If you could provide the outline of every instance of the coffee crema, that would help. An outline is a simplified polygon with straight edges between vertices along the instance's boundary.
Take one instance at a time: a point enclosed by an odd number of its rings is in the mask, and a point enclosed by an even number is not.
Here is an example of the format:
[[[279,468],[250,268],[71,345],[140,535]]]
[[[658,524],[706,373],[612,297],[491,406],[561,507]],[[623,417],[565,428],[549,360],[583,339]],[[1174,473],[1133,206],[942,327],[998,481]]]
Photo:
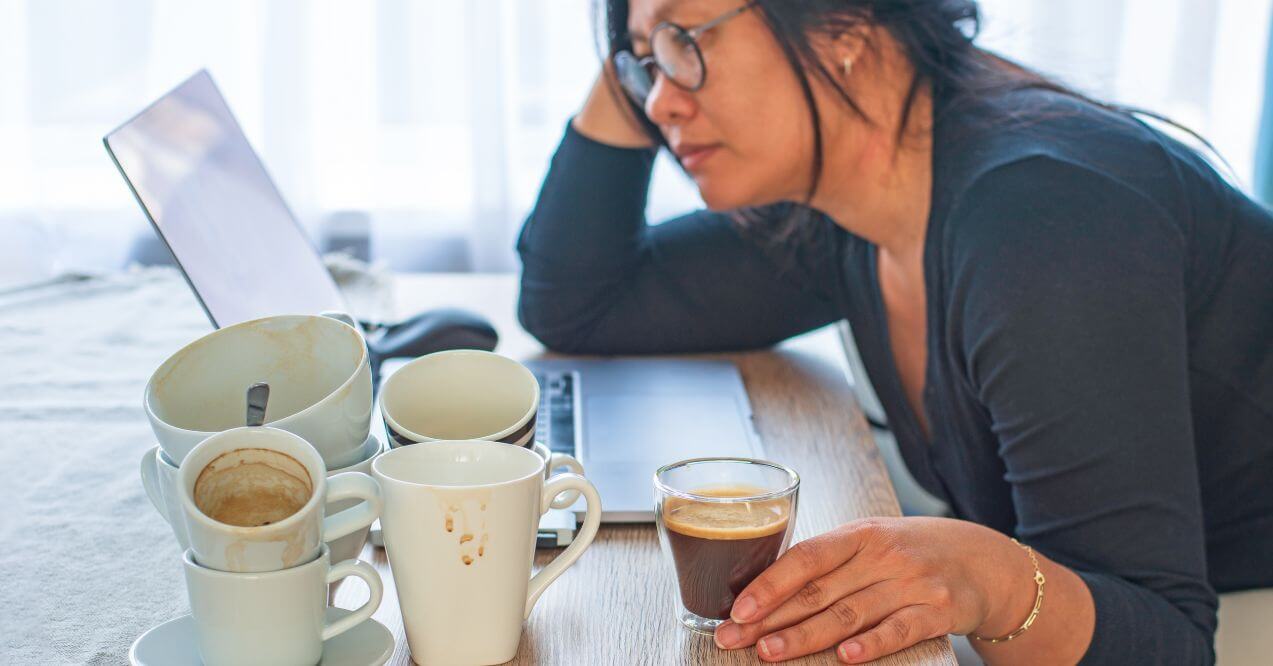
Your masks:
[[[663,509],[663,522],[677,573],[682,601],[687,610],[701,617],[712,619],[726,619],[736,597],[752,580],[777,559],[788,531],[791,496],[768,500],[727,502],[704,502],[677,497],[666,498]],[[689,494],[714,498],[743,498],[766,494],[766,489],[743,485],[722,485],[695,489]]]
[[[201,471],[195,483],[193,497],[196,507],[209,518],[225,524],[242,527],[261,527],[277,523],[300,511],[313,495],[313,486],[303,465],[288,455],[267,449],[240,449],[219,455]]]

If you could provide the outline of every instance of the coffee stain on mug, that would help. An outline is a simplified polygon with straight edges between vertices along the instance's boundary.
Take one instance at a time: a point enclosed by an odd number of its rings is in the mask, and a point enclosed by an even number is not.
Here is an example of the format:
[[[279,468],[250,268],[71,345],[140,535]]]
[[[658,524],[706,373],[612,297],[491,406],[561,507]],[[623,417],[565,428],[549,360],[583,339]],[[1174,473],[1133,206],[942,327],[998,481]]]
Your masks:
[[[290,568],[299,564],[309,557],[310,551],[305,547],[316,539],[321,541],[321,536],[312,534],[312,524],[307,522],[301,524],[298,529],[289,530],[284,536],[284,546],[282,557],[284,568]]]
[[[459,534],[457,540],[458,552],[461,562],[466,566],[470,566],[479,558],[484,557],[489,538],[485,515],[490,498],[490,490],[458,501],[439,498],[438,506],[443,516],[443,527],[446,533],[455,534],[458,520]],[[473,508],[477,508],[478,520],[472,520]],[[475,530],[474,523],[478,526]]]
[[[317,489],[302,463],[284,453],[272,449],[242,448],[223,453],[207,464],[196,480],[193,491],[196,508],[219,525],[221,533],[230,539],[222,551],[227,568],[232,571],[243,571],[292,567],[310,560],[321,541],[321,522],[306,519],[281,528],[286,521],[309,505]],[[277,552],[278,566],[268,564]]]
[[[232,543],[227,546],[224,551],[224,555],[228,568],[232,571],[243,571],[245,568],[245,558],[247,543],[240,540]]]
[[[312,543],[320,543],[321,537],[311,521],[303,521],[295,526],[280,533],[265,531],[263,527],[249,528],[237,527],[233,530],[238,533],[238,538],[227,545],[224,550],[224,555],[228,568],[232,571],[246,571],[248,566],[248,549],[255,545],[280,544],[280,568],[285,569],[307,562],[313,557],[314,549],[309,547]]]

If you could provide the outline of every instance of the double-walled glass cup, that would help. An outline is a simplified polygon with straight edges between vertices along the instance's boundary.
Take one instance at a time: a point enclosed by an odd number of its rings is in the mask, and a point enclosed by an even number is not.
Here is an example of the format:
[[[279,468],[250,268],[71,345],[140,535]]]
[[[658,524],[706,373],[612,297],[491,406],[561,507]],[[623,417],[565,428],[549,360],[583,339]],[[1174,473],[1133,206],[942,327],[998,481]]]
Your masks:
[[[710,634],[727,618],[736,596],[789,546],[796,520],[799,477],[794,471],[777,463],[743,458],[703,458],[683,461],[659,468],[654,477],[657,526],[662,546],[675,567],[680,593],[680,621],[694,631]]]

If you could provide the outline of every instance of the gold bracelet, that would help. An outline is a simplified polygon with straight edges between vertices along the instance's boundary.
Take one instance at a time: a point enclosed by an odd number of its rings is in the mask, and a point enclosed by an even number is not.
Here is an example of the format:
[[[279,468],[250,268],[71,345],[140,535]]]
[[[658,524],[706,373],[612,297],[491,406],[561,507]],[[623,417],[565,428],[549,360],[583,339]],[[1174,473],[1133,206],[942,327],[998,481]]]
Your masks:
[[[1012,542],[1025,550],[1033,565],[1035,570],[1033,579],[1037,586],[1037,592],[1033,608],[1029,615],[1020,628],[1005,636],[997,638],[985,638],[974,634],[970,636],[976,640],[993,644],[1010,641],[1019,636],[1030,628],[1040,614],[1044,591],[1045,578],[1040,569],[1038,561],[1031,547],[1021,544],[1013,537]]]

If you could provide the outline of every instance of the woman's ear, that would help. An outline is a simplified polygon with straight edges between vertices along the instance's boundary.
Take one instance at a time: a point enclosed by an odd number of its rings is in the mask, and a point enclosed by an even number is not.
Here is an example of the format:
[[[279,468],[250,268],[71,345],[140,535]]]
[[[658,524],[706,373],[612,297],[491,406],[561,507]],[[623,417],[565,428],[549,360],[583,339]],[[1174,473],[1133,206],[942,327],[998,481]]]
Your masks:
[[[847,30],[834,37],[830,46],[833,67],[831,71],[835,72],[840,79],[841,84],[847,86],[853,78],[853,72],[866,52],[870,39],[870,29],[865,26],[858,26]]]

